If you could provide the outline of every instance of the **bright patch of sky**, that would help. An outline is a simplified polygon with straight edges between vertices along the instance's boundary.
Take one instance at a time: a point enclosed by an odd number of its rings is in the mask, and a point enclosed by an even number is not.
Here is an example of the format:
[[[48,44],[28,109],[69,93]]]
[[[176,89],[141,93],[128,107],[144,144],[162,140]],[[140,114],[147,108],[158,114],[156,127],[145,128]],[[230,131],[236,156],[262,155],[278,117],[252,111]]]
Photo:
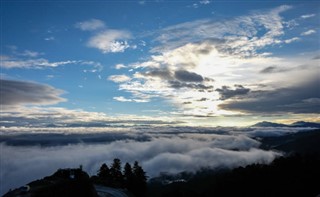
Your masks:
[[[319,121],[320,104],[319,77],[319,40],[320,22],[319,1],[281,2],[270,1],[255,3],[250,2],[178,1],[139,1],[86,2],[64,1],[55,2],[19,1],[1,1],[1,96],[1,110],[3,121],[14,121],[18,124],[20,118],[28,125],[40,125],[43,120],[54,122],[105,122],[132,120],[139,122],[162,122],[192,125],[245,125],[262,120],[280,121],[301,120],[310,120]],[[41,115],[37,122],[31,119]]]

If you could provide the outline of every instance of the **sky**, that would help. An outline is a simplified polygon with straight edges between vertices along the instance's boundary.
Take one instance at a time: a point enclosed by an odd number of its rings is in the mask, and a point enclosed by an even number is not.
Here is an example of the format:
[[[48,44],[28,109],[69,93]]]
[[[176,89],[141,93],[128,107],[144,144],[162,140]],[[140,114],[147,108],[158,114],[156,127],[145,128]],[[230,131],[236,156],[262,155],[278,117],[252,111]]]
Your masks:
[[[291,123],[298,120],[311,121],[320,121],[319,60],[319,48],[320,6],[318,1],[155,1],[29,1],[1,0],[1,127],[39,127],[51,125],[83,124],[138,125],[148,124],[164,125],[221,126],[246,126],[264,120],[283,123]]]
[[[320,1],[211,1],[207,0],[193,1],[50,1],[1,0],[0,55],[0,102],[1,106],[0,133],[0,196],[7,191],[48,175],[60,168],[78,167],[81,163],[90,176],[94,174],[102,163],[109,163],[116,157],[125,162],[139,161],[151,178],[162,172],[196,171],[204,167],[214,168],[243,166],[253,163],[269,163],[275,158],[283,154],[277,151],[260,149],[259,137],[277,136],[310,130],[304,128],[282,127],[246,127],[261,121],[269,121],[288,124],[298,121],[320,122],[320,81],[319,77],[320,45]]]

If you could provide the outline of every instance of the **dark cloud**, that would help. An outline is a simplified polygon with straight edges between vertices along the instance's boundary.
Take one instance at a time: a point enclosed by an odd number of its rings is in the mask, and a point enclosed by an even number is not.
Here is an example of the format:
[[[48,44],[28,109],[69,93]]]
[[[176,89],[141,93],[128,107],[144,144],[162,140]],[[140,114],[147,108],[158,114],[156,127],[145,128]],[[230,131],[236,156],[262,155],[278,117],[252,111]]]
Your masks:
[[[275,72],[276,68],[275,66],[271,66],[267,67],[261,70],[260,73],[271,73]]]
[[[201,55],[206,55],[213,51],[216,48],[214,47],[222,44],[224,43],[222,42],[226,42],[220,39],[215,39],[213,38],[210,40],[211,39],[200,42],[198,42],[198,45],[199,49],[195,51],[196,54]]]
[[[319,79],[314,79],[306,83],[302,84],[298,86],[286,88],[276,89],[272,91],[253,91],[241,100],[231,101],[220,105],[219,107],[223,109],[230,110],[263,113],[320,113],[320,83]]]
[[[203,102],[209,100],[208,98],[202,98],[196,101]]]
[[[66,100],[60,97],[63,92],[62,90],[56,89],[54,87],[44,84],[39,84],[31,82],[0,79],[1,86],[0,87],[1,98],[0,103],[2,105],[9,105],[32,104],[36,104],[40,105],[53,104],[64,101]]]
[[[320,55],[318,55],[316,56],[311,59],[316,60],[320,59]]]
[[[202,82],[204,80],[202,76],[197,74],[198,73],[191,72],[184,70],[177,70],[179,71],[175,71],[174,75],[176,79],[180,80],[178,81],[187,82]]]
[[[234,85],[235,89],[232,89],[228,86],[222,86],[222,88],[215,89],[217,90],[215,91],[219,92],[221,101],[222,100],[224,100],[240,95],[245,95],[249,93],[250,91],[250,89],[248,88],[246,88],[241,85]]]
[[[260,73],[266,74],[271,73],[275,73],[288,71],[288,69],[283,69],[276,66],[270,66],[268,67],[267,67],[261,70]]]
[[[152,70],[144,73],[140,73],[145,76],[156,77],[167,80],[171,80],[173,79],[172,74],[168,69],[159,69],[155,70]]]
[[[201,84],[202,83],[189,83],[177,81],[169,81],[170,87],[177,89],[183,88],[187,88],[199,90],[199,91],[204,90],[209,90],[213,89],[213,86],[209,85],[209,86]]]

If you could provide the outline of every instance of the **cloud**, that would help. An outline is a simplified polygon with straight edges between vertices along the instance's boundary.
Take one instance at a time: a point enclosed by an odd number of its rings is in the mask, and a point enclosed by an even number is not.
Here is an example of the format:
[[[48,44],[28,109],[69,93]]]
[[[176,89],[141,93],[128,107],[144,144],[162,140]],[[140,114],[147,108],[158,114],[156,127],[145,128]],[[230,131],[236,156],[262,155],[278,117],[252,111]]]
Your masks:
[[[211,1],[207,0],[202,0],[198,2],[201,4],[202,4],[206,5],[211,3]]]
[[[167,51],[184,45],[188,43],[201,41],[207,39],[224,40],[225,43],[221,49],[234,55],[247,56],[255,55],[257,50],[270,45],[280,44],[283,42],[277,38],[284,34],[284,23],[280,14],[292,8],[291,6],[284,5],[267,11],[257,11],[245,16],[240,16],[230,20],[226,20],[222,22],[218,22],[215,20],[207,19],[197,20],[167,27],[163,29],[159,32],[159,36],[154,40],[159,42],[163,45],[154,48],[153,51],[156,52]]]
[[[44,55],[44,53],[30,50],[26,50],[20,51],[19,52],[18,47],[13,45],[14,46],[7,46],[7,48],[9,48],[12,54],[16,55],[14,56],[22,57],[20,56],[24,57],[35,58],[41,55]]]
[[[75,27],[80,29],[84,31],[92,31],[105,28],[105,23],[103,21],[96,19],[91,19],[86,21],[85,21],[77,23],[76,25],[75,23]]]
[[[303,36],[311,35],[312,34],[316,33],[316,31],[312,29],[309,30],[302,33],[300,34]]]
[[[131,74],[131,80],[119,83],[119,90],[131,94],[128,99],[145,99],[152,101],[160,99],[174,107],[172,114],[181,117],[189,116],[194,118],[201,117],[209,117],[222,115],[226,116],[245,113],[234,109],[217,107],[226,104],[231,100],[246,98],[260,91],[267,92],[273,89],[280,89],[298,84],[304,79],[309,78],[316,72],[317,64],[311,60],[314,54],[310,57],[298,55],[288,57],[278,56],[272,53],[273,47],[280,47],[298,41],[304,42],[301,38],[293,36],[289,37],[285,34],[293,26],[288,26],[282,14],[293,7],[284,5],[269,10],[257,10],[245,15],[218,21],[210,19],[204,19],[177,24],[159,30],[148,35],[155,37],[154,41],[155,45],[151,50],[151,55],[142,61],[125,65]],[[236,87],[240,80],[243,85]]]
[[[226,86],[224,86],[221,88],[216,89],[217,93],[218,91],[220,95],[220,99],[222,100],[225,100],[230,98],[235,97],[239,95],[245,95],[249,93],[250,91],[250,89],[248,88],[246,88],[241,85],[234,85],[235,89],[230,89],[230,87]]]
[[[43,53],[41,53],[34,51],[27,50],[23,51],[20,55],[29,57],[33,58],[37,57]]]
[[[274,73],[285,72],[290,70],[284,68],[280,68],[276,66],[269,66],[265,68],[260,71],[260,73],[265,74]]]
[[[55,127],[50,129],[40,129],[39,132],[43,132],[47,131],[53,133],[61,131],[77,132],[81,130],[79,127],[87,127],[91,126],[98,127],[103,127],[120,124],[124,126],[129,125],[137,125],[144,124],[142,125],[163,124],[175,124],[180,122],[167,115],[155,116],[143,116],[124,114],[116,116],[108,116],[107,114],[100,112],[91,112],[80,109],[69,109],[58,107],[45,107],[23,106],[6,106],[2,105],[0,126],[14,128],[18,128],[16,129],[10,130],[10,132],[29,132],[30,130],[25,130],[20,127],[30,127],[31,131],[36,131],[36,128],[44,127],[50,125]],[[135,99],[134,102],[146,102],[142,99]],[[77,127],[74,131],[71,127]],[[65,130],[61,128],[65,126]],[[56,129],[56,127],[61,127]]]
[[[184,70],[177,70],[179,71],[175,71],[174,75],[176,79],[180,80],[178,81],[189,82],[201,82],[203,81],[203,77],[202,76],[195,73]]]
[[[317,55],[311,59],[316,60],[320,59],[320,55]]]
[[[260,73],[272,73],[276,71],[277,67],[275,66],[271,66],[267,67],[261,70]]]
[[[190,171],[194,169],[199,169],[202,167],[208,167],[215,168],[222,167],[227,167],[231,168],[248,165],[250,163],[270,163],[277,155],[273,153],[255,149],[248,151],[232,151],[223,149],[215,148],[207,148],[203,148],[191,151],[187,154],[173,153],[164,153],[157,156],[151,160],[144,163],[145,169],[158,170],[163,170],[163,172],[168,171],[172,173],[176,173],[181,172],[181,169],[185,169],[186,171]],[[196,163],[193,162],[196,161]]]
[[[121,83],[124,82],[129,81],[132,79],[126,75],[112,75],[108,77],[108,80],[110,80],[117,83]]]
[[[173,80],[174,78],[172,73],[173,72],[167,69],[163,68],[161,69],[154,69],[147,71],[143,73],[138,73],[144,76],[152,78],[155,77],[160,79],[169,80]]]
[[[50,62],[46,59],[42,58],[36,59],[22,60],[14,59],[10,58],[1,62],[1,67],[9,69],[14,68],[25,68],[38,69],[48,67],[57,67],[62,65],[73,64],[77,63],[77,61],[70,60],[57,62]]]
[[[299,84],[295,86],[285,88],[281,88],[267,91],[251,91],[251,93],[239,100],[230,101],[220,105],[222,109],[232,110],[236,110],[248,112],[261,113],[319,113],[320,109],[320,105],[319,79],[313,78],[306,82]]]
[[[49,85],[23,81],[16,81],[10,80],[0,79],[1,83],[0,89],[1,95],[1,105],[24,105],[28,104],[39,105],[45,105],[54,104],[65,101],[67,100],[59,96],[64,92]]]
[[[115,67],[115,69],[119,70],[120,69],[125,68],[127,67],[123,64],[116,64]]]
[[[121,102],[133,102],[142,103],[149,102],[149,100],[147,99],[128,99],[122,96],[118,96],[120,97],[113,97],[114,100]]]
[[[118,101],[121,102],[131,102],[134,100],[125,98],[122,96],[118,96],[120,97],[113,97],[113,99]]]
[[[178,81],[170,81],[169,84],[170,82],[170,87],[174,88],[175,89],[187,88],[192,90],[191,91],[195,90],[199,90],[203,91],[206,90],[210,90],[210,92],[213,88],[214,87],[210,85],[208,86],[204,85],[200,83],[186,83]]]
[[[50,41],[55,40],[55,37],[52,36],[44,38],[45,41]]]
[[[90,47],[99,49],[102,53],[112,53],[123,52],[128,48],[131,46],[128,43],[127,39],[129,39],[132,37],[130,33],[128,31],[120,30],[109,29],[99,33],[90,38],[87,44]]]
[[[4,142],[0,143],[3,158],[2,167],[1,180],[6,180],[2,186],[2,194],[11,188],[18,187],[32,181],[43,177],[52,173],[59,168],[69,168],[81,166],[92,175],[95,174],[102,163],[111,163],[114,157],[120,158],[122,162],[131,162],[138,160],[146,171],[148,176],[153,177],[159,175],[160,172],[166,172],[175,173],[183,171],[194,171],[199,170],[204,167],[209,167],[213,168],[226,167],[232,168],[246,165],[254,163],[270,163],[279,153],[268,151],[258,149],[259,142],[243,135],[236,136],[215,134],[199,133],[198,128],[168,128],[158,127],[145,129],[141,128],[136,131],[132,128],[121,133],[115,132],[100,134],[98,139],[94,134],[88,134],[88,130],[82,135],[37,135],[33,134],[25,135],[20,135],[21,139],[33,141],[34,146],[25,146],[21,145],[11,146]],[[36,146],[37,141],[40,139],[59,142],[67,142],[75,138],[79,139],[79,143],[72,143],[67,145],[45,146]],[[147,135],[146,138],[136,139],[129,136],[139,136],[136,134]],[[91,139],[91,143],[85,143],[86,139]],[[130,135],[133,131],[136,135]],[[16,139],[20,138],[16,135]]]
[[[70,60],[54,62],[50,62],[49,60],[43,58],[31,59],[22,59],[5,56],[7,58],[2,59],[1,64],[0,62],[0,67],[8,69],[18,68],[25,69],[37,69],[52,68],[71,64],[75,64],[93,66],[95,71],[100,71],[104,68],[103,67],[99,62],[80,60]]]
[[[293,42],[299,41],[301,39],[297,37],[293,37],[293,38],[285,40],[284,39],[284,43],[289,44]]]
[[[317,15],[315,14],[307,14],[305,15],[301,15],[301,18],[303,19],[312,18],[310,17],[314,17]]]

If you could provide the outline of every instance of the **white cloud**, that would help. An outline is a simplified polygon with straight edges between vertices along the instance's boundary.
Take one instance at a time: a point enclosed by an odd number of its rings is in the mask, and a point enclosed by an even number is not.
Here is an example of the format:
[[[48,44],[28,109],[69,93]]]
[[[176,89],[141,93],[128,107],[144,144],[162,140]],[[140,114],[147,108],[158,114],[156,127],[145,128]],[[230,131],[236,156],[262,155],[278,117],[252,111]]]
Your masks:
[[[75,27],[80,29],[84,31],[92,31],[105,28],[105,23],[103,21],[96,19],[91,19],[89,20],[77,23],[75,26]]]
[[[228,44],[228,49],[229,51],[243,56],[254,55],[257,50],[267,46],[282,43],[278,41],[278,37],[284,34],[284,22],[280,14],[285,11],[292,8],[290,6],[281,6],[267,11],[254,12],[246,16],[240,16],[230,20],[226,20],[222,22],[218,22],[210,19],[204,19],[180,24],[167,27],[160,31],[159,35],[156,39],[161,45],[153,49],[154,52],[159,52],[173,49],[191,42],[201,41],[205,39],[209,40],[224,41]]]
[[[123,52],[128,48],[131,46],[128,43],[127,39],[129,39],[132,37],[130,33],[126,31],[120,30],[114,30],[110,29],[108,30],[107,30],[97,34],[89,39],[88,43],[87,43],[89,47],[97,48],[98,49],[102,51],[102,53],[112,53]]]
[[[133,100],[132,99],[128,99],[122,96],[118,96],[120,97],[113,97],[114,100],[121,102],[132,102]]]
[[[114,100],[121,102],[129,102],[144,103],[149,102],[149,100],[147,99],[128,99],[122,96],[118,96],[120,97],[113,97]]]
[[[55,40],[55,37],[52,36],[44,38],[45,41],[50,41]]]
[[[314,34],[317,32],[315,30],[311,29],[307,31],[306,31],[300,34],[303,36],[312,35],[310,34]]]
[[[297,37],[293,37],[293,38],[285,40],[283,41],[287,44],[291,44],[289,43],[295,42],[300,40],[301,39]]]
[[[132,79],[126,75],[112,75],[108,77],[108,80],[110,80],[114,82],[119,83],[129,81]]]
[[[307,15],[302,15],[301,18],[305,19],[317,16],[314,14],[305,14]]]
[[[63,65],[72,64],[78,63],[76,62],[78,61],[71,60],[56,62],[49,62],[47,59],[41,58],[37,59],[21,60],[12,59],[8,60],[6,60],[1,62],[1,67],[9,69],[14,68],[31,68],[36,69],[48,67],[55,67]]]
[[[120,69],[125,68],[127,67],[123,64],[116,64],[115,67],[115,69],[119,70]]]
[[[192,7],[196,9],[200,6],[196,3],[193,3],[192,6]]]
[[[211,3],[211,1],[207,0],[202,0],[198,2],[201,4],[202,4],[206,5]]]
[[[20,55],[29,57],[34,58],[40,55],[41,55],[43,54],[35,51],[26,50],[24,51],[20,54]]]
[[[103,68],[103,66],[98,62],[91,61],[77,60],[68,60],[55,62],[51,62],[48,60],[44,58],[30,59],[24,59],[14,58],[6,56],[1,56],[7,58],[1,60],[0,67],[8,69],[16,68],[33,69],[42,69],[46,68],[55,67],[72,64],[75,64],[92,66],[95,68],[93,70],[99,71],[100,72]],[[36,54],[31,53],[34,55]]]

